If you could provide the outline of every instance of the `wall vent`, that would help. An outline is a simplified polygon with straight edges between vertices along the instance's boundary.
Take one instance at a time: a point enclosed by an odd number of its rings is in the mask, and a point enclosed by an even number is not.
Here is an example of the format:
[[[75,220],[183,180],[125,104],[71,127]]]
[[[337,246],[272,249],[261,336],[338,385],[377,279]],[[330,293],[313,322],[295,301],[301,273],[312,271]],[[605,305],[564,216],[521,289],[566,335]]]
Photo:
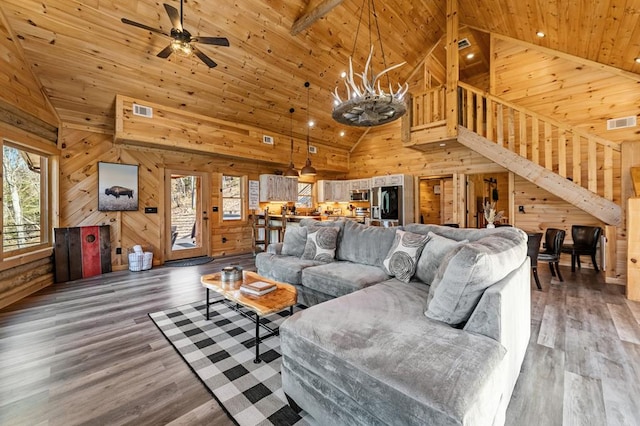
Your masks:
[[[265,144],[274,145],[274,139],[272,136],[264,135],[263,136],[263,143]]]
[[[461,50],[465,48],[470,47],[471,45],[470,41],[466,38],[464,38],[458,41],[458,46],[459,50]]]
[[[607,120],[607,130],[612,130],[631,127],[635,127],[637,124],[637,120],[636,116],[631,116],[615,119]]]
[[[137,116],[140,116],[148,118],[152,118],[153,116],[153,110],[151,107],[140,105],[134,103],[133,106],[133,114]]]
[[[317,154],[317,148],[315,146],[311,145],[309,145],[309,153],[313,154]]]

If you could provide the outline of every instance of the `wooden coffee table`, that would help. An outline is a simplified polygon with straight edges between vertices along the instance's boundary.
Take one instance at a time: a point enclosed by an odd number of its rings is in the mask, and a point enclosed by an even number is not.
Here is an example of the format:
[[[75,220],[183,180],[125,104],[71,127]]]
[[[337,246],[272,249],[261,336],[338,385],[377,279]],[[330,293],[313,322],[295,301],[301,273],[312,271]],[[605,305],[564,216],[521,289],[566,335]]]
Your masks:
[[[279,312],[289,308],[292,315],[293,308],[297,301],[297,289],[292,285],[279,282],[263,277],[254,272],[243,271],[242,278],[236,281],[222,281],[220,272],[201,276],[201,282],[206,290],[206,319],[210,320],[209,305],[222,302],[239,313],[255,321],[255,355],[254,363],[261,363],[259,348],[260,341],[279,334],[279,330],[260,323],[260,317]],[[240,291],[240,286],[244,283],[248,283],[262,281],[276,284],[277,289],[262,296],[253,296]],[[210,290],[223,295],[222,299],[210,301]],[[269,331],[266,335],[260,336],[260,326]],[[239,305],[250,311],[253,315],[241,310]]]

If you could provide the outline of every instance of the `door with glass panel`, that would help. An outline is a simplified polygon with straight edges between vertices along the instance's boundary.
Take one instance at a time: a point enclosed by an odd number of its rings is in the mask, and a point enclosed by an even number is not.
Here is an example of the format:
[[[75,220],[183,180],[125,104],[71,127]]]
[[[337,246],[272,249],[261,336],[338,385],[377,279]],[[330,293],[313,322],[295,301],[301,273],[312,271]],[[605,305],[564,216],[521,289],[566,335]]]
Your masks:
[[[166,214],[165,220],[166,260],[173,260],[204,256],[209,254],[209,227],[207,214],[208,210],[209,191],[208,174],[191,171],[166,170],[165,174]]]

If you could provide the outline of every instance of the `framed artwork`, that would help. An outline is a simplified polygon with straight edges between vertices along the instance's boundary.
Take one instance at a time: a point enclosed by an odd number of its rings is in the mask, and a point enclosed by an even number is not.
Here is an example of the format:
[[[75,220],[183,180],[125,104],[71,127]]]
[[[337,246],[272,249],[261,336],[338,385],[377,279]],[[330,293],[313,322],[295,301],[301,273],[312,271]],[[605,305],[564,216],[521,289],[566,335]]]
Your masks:
[[[98,162],[98,211],[137,211],[139,207],[138,204],[138,165],[131,165],[114,163]]]

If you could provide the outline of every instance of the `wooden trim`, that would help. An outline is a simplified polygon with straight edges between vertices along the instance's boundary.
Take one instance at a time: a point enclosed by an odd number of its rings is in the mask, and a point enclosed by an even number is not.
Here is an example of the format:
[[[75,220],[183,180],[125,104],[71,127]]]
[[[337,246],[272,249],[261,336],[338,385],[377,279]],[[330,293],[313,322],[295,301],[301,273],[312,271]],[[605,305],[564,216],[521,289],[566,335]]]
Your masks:
[[[18,128],[0,121],[0,138],[6,139],[15,144],[23,146],[32,150],[40,151],[41,153],[51,155],[59,155],[60,152],[55,144],[55,141],[49,140],[20,128]]]
[[[53,256],[53,248],[49,243],[49,246],[27,253],[17,255],[3,259],[0,263],[0,271],[7,270],[18,266],[23,265],[42,259]]]

